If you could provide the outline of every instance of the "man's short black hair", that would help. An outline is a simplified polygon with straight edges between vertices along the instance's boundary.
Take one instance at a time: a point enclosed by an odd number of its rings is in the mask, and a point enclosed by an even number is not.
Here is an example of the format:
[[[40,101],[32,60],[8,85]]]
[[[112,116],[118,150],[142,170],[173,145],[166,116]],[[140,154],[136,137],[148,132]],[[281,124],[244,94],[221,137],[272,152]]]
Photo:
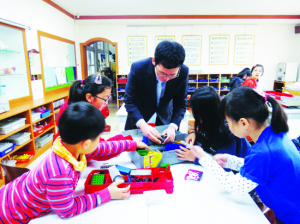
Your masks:
[[[156,65],[161,64],[164,68],[169,69],[178,68],[176,67],[181,67],[185,59],[185,49],[179,43],[175,42],[166,41],[162,41],[156,47],[154,56]]]
[[[58,123],[59,131],[62,141],[68,144],[76,144],[84,140],[91,139],[93,142],[99,134],[103,132],[105,125],[105,120],[100,110],[91,104],[86,102],[75,102],[70,105],[62,114],[60,118]]]

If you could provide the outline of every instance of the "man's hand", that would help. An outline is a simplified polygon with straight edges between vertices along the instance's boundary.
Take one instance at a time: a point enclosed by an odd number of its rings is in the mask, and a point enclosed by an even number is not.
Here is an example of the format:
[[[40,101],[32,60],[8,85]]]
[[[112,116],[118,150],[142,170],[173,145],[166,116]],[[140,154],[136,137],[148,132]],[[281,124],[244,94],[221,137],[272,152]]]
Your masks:
[[[174,127],[173,126],[169,126],[165,131],[164,129],[163,135],[167,135],[167,138],[165,140],[162,144],[166,144],[168,142],[174,142],[175,138],[175,131],[176,131]]]
[[[154,142],[158,143],[156,144],[161,144],[160,140],[158,140],[162,138],[161,137],[158,131],[154,128],[149,125],[145,122],[144,122],[139,125],[139,126],[143,133],[143,135]]]

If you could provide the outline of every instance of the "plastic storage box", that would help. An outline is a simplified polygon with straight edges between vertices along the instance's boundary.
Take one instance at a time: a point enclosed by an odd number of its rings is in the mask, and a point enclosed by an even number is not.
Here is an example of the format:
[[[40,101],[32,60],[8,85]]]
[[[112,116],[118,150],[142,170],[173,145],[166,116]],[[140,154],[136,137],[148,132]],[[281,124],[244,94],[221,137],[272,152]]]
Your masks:
[[[30,138],[31,133],[27,132],[20,132],[6,138],[6,140],[10,141],[11,142],[16,143],[16,145],[21,145],[31,139]]]
[[[29,162],[29,161],[35,154],[35,152],[33,151],[29,151],[25,152],[16,152],[11,155],[13,157],[15,155],[22,155],[26,154],[30,155],[29,158],[25,159],[14,159],[12,160],[16,160],[17,163],[25,163]]]
[[[32,122],[39,120],[41,117],[41,113],[39,113],[31,112],[31,116]]]
[[[14,143],[0,143],[0,157],[2,157],[6,155],[12,151],[14,150],[16,144]]]
[[[41,116],[39,117],[43,118],[49,116],[51,112],[51,110],[45,110],[45,112],[41,114]]]
[[[198,82],[208,82],[208,79],[198,79]]]
[[[173,182],[173,178],[172,174],[170,170],[170,166],[167,168],[163,168],[159,167],[155,168],[143,169],[141,170],[151,170],[151,175],[140,175],[135,177],[141,179],[139,180],[143,180],[146,178],[151,181],[147,182],[143,181],[139,182],[132,182],[132,175],[124,176],[125,182],[117,186],[121,189],[130,185],[130,194],[141,194],[145,191],[154,190],[164,189],[168,193],[173,193],[174,184]],[[104,170],[93,170],[88,176],[85,182],[85,193],[88,194],[105,189],[112,183],[112,181],[108,170],[102,169]],[[91,181],[94,174],[104,174],[104,185],[92,185]],[[132,171],[136,170],[140,169],[132,169]]]
[[[139,168],[149,168],[158,166],[161,164],[160,162],[162,158],[162,156],[161,152],[156,149],[158,147],[156,146],[150,146],[150,151],[154,152],[157,154],[153,154],[142,156],[136,151],[130,152],[128,152],[131,159],[135,166]]]
[[[54,140],[53,139],[53,135],[55,134],[51,133],[47,133],[43,135],[38,137],[35,141],[36,143],[36,147],[42,147],[50,141]]]
[[[26,118],[21,118],[13,117],[15,118],[11,118],[0,121],[0,134],[7,134],[15,130],[24,126]]]
[[[117,79],[118,83],[127,83],[127,78],[119,78]]]

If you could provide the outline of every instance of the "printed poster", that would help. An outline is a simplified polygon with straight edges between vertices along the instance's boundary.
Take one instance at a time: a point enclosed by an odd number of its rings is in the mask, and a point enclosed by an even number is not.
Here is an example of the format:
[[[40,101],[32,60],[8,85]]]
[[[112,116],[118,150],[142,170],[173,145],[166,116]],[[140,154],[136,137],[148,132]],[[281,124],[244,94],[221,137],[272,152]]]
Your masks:
[[[165,40],[170,41],[175,41],[175,36],[172,36],[165,35],[161,36],[156,36],[155,39],[156,46],[161,42]]]
[[[230,36],[228,35],[210,35],[210,45],[209,60],[209,64],[212,65],[227,65],[228,63],[229,46],[229,42]]]
[[[147,37],[145,36],[129,36],[128,39],[128,62],[130,67],[133,62],[146,58],[147,56]]]
[[[185,59],[184,64],[189,65],[201,65],[201,52],[202,40],[202,36],[198,35],[194,35],[188,36],[189,35],[184,35],[182,39],[182,46],[184,47],[186,55]]]
[[[252,65],[253,63],[254,50],[255,36],[253,35],[236,35],[235,40],[235,47],[234,64],[237,65]]]

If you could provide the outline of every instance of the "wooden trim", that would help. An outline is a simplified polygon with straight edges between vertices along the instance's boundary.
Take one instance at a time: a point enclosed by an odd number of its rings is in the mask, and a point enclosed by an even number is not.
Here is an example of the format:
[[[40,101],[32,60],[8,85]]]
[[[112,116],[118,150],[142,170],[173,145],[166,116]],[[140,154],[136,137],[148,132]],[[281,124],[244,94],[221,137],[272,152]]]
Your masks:
[[[116,70],[116,74],[120,73],[119,72],[118,61],[118,44],[117,42],[113,42],[105,38],[97,37],[95,38],[90,39],[83,43],[80,43],[81,58],[82,74],[82,79],[84,79],[88,76],[87,67],[87,62],[86,47],[94,43],[101,41],[107,42],[112,45],[115,46],[115,52]]]
[[[58,5],[50,0],[42,0],[45,2],[55,8],[71,18],[74,19],[74,15],[73,15]]]
[[[300,15],[112,15],[102,16],[98,15],[100,16],[80,16],[79,18],[75,17],[75,20],[93,20],[98,19],[102,20],[113,19],[300,19]]]
[[[65,87],[48,91],[46,91],[45,84],[44,76],[44,72],[42,56],[43,55],[41,45],[41,36],[64,42],[71,44],[75,45],[74,46],[75,63],[77,79],[78,77],[77,69],[76,52],[75,41],[74,41],[67,39],[51,34],[38,30],[37,29],[38,39],[39,48],[40,56],[41,67],[42,77],[43,88],[44,94],[45,96],[54,94],[62,92],[67,91],[70,89],[70,86]]]
[[[10,100],[9,101],[10,107],[14,107],[14,106],[25,102],[30,101],[34,98],[32,97],[31,80],[31,74],[30,70],[28,54],[27,49],[26,38],[25,33],[25,29],[11,25],[3,23],[0,22],[0,25],[15,29],[22,31],[23,42],[24,50],[25,61],[27,76],[28,81],[28,85],[29,95],[22,97]]]

